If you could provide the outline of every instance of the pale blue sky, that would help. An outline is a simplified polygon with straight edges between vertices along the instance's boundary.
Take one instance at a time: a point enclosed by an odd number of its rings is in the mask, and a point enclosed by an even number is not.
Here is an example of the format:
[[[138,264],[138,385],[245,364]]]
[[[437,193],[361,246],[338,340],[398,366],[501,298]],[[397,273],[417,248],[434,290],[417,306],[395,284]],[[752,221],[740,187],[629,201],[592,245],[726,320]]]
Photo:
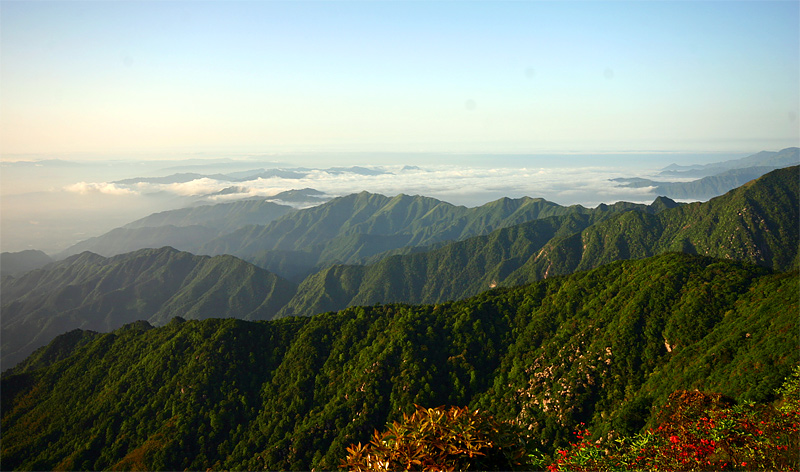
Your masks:
[[[182,152],[259,153],[291,151],[582,152],[646,150],[753,152],[796,146],[800,140],[800,13],[797,1],[549,2],[414,1],[180,2],[27,2],[1,1],[0,12],[0,150],[6,160],[12,156],[76,154],[160,156]]]

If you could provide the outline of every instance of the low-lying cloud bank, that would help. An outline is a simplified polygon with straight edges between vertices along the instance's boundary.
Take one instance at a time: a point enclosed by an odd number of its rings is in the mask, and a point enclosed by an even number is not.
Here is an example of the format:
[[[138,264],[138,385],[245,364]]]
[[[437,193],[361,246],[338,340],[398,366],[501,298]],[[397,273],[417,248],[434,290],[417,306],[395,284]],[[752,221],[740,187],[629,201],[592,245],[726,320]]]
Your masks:
[[[82,195],[95,194],[118,195],[136,195],[140,192],[111,183],[106,182],[98,183],[79,182],[68,186],[63,189],[69,192]]]
[[[313,188],[333,197],[363,191],[392,195],[401,193],[434,197],[456,204],[475,206],[506,196],[514,198],[525,196],[540,197],[565,205],[580,203],[587,206],[624,200],[647,203],[653,199],[652,188],[625,188],[610,180],[625,175],[618,169],[602,167],[564,168],[473,168],[449,165],[425,167],[374,167],[372,173],[336,170],[304,169],[302,176],[282,177],[278,171],[267,177],[256,176],[251,180],[216,175],[199,177],[192,180],[170,183],[158,183],[143,181],[128,183],[110,182],[90,183],[82,182],[67,186],[64,190],[78,194],[96,193],[110,195],[134,195],[167,194],[184,197],[197,197],[209,202],[222,202],[254,197],[270,197],[284,191],[303,188]]]
[[[0,251],[39,249],[54,254],[86,238],[99,235],[152,213],[200,204],[222,203],[249,198],[268,198],[275,202],[301,208],[317,205],[329,198],[364,191],[392,196],[400,193],[428,196],[458,205],[477,206],[504,197],[540,197],[562,205],[580,204],[589,207],[621,200],[648,203],[655,199],[649,188],[625,188],[609,179],[633,176],[625,169],[601,166],[564,168],[509,167],[487,168],[458,165],[434,165],[413,168],[399,165],[364,168],[301,169],[238,171],[227,174],[198,170],[196,175],[160,173],[159,177],[137,178],[122,181],[102,178],[92,182],[93,175],[85,172],[74,175],[74,184],[67,180],[72,174],[64,174],[60,185],[36,192],[3,196],[2,200],[3,220],[0,229]],[[316,188],[322,195],[306,191],[280,195],[283,191]],[[36,181],[31,179],[28,184],[33,187]]]

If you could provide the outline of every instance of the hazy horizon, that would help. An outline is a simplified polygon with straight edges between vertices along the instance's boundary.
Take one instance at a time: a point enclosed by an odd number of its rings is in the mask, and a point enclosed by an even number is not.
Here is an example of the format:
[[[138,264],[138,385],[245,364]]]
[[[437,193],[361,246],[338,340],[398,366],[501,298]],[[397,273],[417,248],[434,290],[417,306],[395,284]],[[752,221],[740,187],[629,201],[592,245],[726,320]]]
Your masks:
[[[472,207],[502,197],[539,196],[563,205],[653,200],[646,190],[614,187],[611,177],[646,177],[669,164],[702,164],[800,145],[800,3],[791,1],[690,2],[528,1],[493,2],[273,1],[114,1],[3,1],[0,5],[0,197],[2,201],[2,251],[35,248],[51,252],[154,212],[198,203],[196,197],[222,191],[231,183],[210,178],[172,185],[118,185],[114,181],[182,172],[209,174],[260,168],[312,167],[321,170],[303,179],[262,180],[227,198],[267,195],[292,188],[312,187],[332,196],[355,192],[421,194]],[[330,167],[383,165],[391,174],[354,177],[323,172]],[[423,167],[417,174],[399,171],[405,164]],[[14,162],[64,160],[55,166]]]
[[[563,205],[580,204],[589,207],[621,201],[649,203],[655,198],[651,187],[631,188],[621,187],[611,179],[625,177],[660,178],[658,172],[669,164],[689,165],[709,163],[744,157],[740,155],[659,153],[655,154],[571,154],[567,160],[555,155],[535,155],[371,154],[289,154],[244,158],[201,159],[85,161],[49,160],[0,163],[2,215],[0,249],[6,253],[35,248],[53,255],[80,241],[99,235],[153,213],[202,204],[226,203],[247,198],[266,198],[288,190],[313,188],[329,198],[365,191],[392,196],[402,193],[432,197],[457,205],[478,206],[503,197],[518,198],[523,197],[542,198]],[[238,183],[229,174],[254,175],[258,169],[307,169],[295,175],[249,178]],[[372,171],[364,173],[344,172],[336,167],[363,166]],[[156,179],[183,173],[199,174],[185,179]],[[672,181],[694,180],[690,178],[671,177]]]

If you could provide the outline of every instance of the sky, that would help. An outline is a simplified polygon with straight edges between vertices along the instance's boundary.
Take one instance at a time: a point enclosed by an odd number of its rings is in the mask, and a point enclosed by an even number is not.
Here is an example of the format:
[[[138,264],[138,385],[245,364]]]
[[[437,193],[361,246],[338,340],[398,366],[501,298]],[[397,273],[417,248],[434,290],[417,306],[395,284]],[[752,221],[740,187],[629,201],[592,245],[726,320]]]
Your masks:
[[[0,2],[0,158],[6,161],[71,156],[100,159],[123,156],[147,159],[174,156],[296,152],[392,152],[539,153],[658,151],[751,153],[799,145],[800,138],[800,1],[622,1],[618,2],[470,1],[175,1],[5,1]]]

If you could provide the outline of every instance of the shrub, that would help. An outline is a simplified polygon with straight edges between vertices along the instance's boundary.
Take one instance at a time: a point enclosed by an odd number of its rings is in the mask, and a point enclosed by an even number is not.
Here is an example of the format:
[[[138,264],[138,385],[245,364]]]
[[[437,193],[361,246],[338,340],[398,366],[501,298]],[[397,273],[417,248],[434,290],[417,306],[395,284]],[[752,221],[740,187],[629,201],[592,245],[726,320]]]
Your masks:
[[[424,408],[417,406],[413,415],[404,415],[402,422],[394,422],[381,434],[377,430],[369,444],[359,444],[347,447],[348,455],[340,466],[354,471],[379,470],[421,470],[425,471],[480,470],[512,470],[526,467],[528,456],[525,439],[520,428],[510,423],[497,421],[481,412],[457,407]]]
[[[800,458],[800,400],[800,369],[796,369],[777,392],[783,396],[779,409],[771,405],[747,403],[737,405],[729,398],[721,395],[698,392],[678,391],[671,395],[660,416],[661,422],[657,428],[604,445],[597,441],[589,441],[590,433],[587,429],[576,433],[578,440],[568,449],[557,451],[555,461],[548,467],[552,471],[668,470],[674,471],[719,470],[798,470]]]

